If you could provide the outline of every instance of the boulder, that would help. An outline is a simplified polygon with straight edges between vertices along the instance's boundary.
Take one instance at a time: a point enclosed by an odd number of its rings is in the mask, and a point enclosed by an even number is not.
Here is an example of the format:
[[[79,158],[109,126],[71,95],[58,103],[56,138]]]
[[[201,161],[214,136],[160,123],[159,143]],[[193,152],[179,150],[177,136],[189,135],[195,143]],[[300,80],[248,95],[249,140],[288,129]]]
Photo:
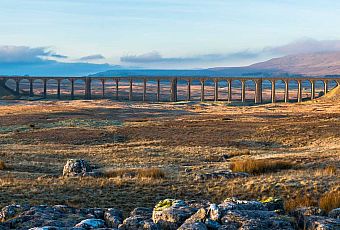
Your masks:
[[[331,218],[340,219],[340,208],[336,208],[336,209],[331,210],[328,214],[329,217]]]
[[[121,211],[113,208],[111,208],[104,212],[104,214],[103,217],[107,226],[113,228],[118,228],[119,225],[123,223],[123,215]]]
[[[63,169],[63,176],[85,176],[90,175],[88,174],[92,172],[92,169],[88,162],[84,160],[80,159],[71,159],[69,160],[68,160]]]
[[[216,221],[220,221],[220,220],[222,216],[222,211],[219,207],[219,206],[215,204],[211,204],[208,210],[208,214],[211,220]]]
[[[118,229],[123,230],[160,230],[159,226],[155,223],[152,220],[152,209],[148,208],[140,207],[135,209],[130,213],[130,217],[126,218],[123,222],[123,224],[119,225]]]
[[[336,219],[322,216],[306,216],[305,219],[305,224],[304,229],[309,230],[336,230],[340,229],[340,219]]]
[[[100,219],[87,219],[85,220],[84,220],[75,225],[75,227],[87,229],[93,229],[104,228],[106,227],[105,224],[104,220]]]
[[[140,216],[146,219],[152,219],[152,214],[153,210],[151,208],[139,207],[137,208],[135,208],[132,212],[131,210],[130,216]]]
[[[188,206],[184,201],[180,200],[166,199],[167,200],[160,201],[155,207],[153,211],[152,218],[153,222],[158,224],[161,228],[162,229],[167,229],[171,230],[179,228],[185,221],[187,219],[197,210]]]
[[[11,218],[12,218],[19,213],[24,211],[28,209],[28,207],[24,207],[20,205],[13,204],[11,205],[5,206],[0,212],[0,222],[3,222]]]
[[[284,203],[283,199],[279,198],[271,197],[268,198],[260,201],[268,211],[284,212]]]
[[[321,216],[325,215],[325,212],[321,209],[317,207],[300,207],[290,212],[290,215],[294,217],[296,220],[297,225],[302,228],[305,226],[306,218],[306,217],[311,216]]]
[[[224,201],[224,202],[219,205],[219,209],[224,210],[255,210],[268,211],[268,208],[262,202],[253,200],[251,201],[243,200],[239,200],[235,198],[229,198],[225,200]]]
[[[46,226],[42,227],[37,227],[31,228],[28,230],[60,230],[60,228],[58,227],[49,226]]]
[[[196,222],[192,223],[185,223],[178,228],[178,230],[208,230],[207,226],[204,223],[200,222]]]
[[[294,228],[293,223],[293,219],[286,216],[280,216],[272,211],[250,210],[229,210],[221,219],[222,225],[230,226],[230,229],[250,229],[273,230],[293,230]]]
[[[137,215],[136,216],[132,216],[127,218],[123,221],[123,224],[119,225],[118,228],[120,230],[160,230],[159,226],[150,219],[146,219],[141,216]]]
[[[248,177],[249,175],[248,173],[236,172],[229,171],[223,170],[225,171],[219,171],[210,173],[200,174],[196,174],[195,179],[195,181],[205,181],[215,179],[232,179],[238,177]]]

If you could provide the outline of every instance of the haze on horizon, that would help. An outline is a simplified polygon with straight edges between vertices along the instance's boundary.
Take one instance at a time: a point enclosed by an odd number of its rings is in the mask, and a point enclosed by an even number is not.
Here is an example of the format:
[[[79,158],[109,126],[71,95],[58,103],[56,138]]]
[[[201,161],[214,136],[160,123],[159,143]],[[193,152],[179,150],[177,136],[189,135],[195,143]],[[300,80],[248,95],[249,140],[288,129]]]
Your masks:
[[[328,0],[302,1],[254,0],[229,1],[213,0],[209,1],[195,0],[180,1],[176,0],[157,1],[153,0],[99,0],[95,1],[85,0],[29,0],[0,0],[0,29],[2,33],[0,37],[0,74],[9,74],[25,72],[30,73],[30,69],[43,68],[56,69],[68,68],[76,73],[107,70],[118,64],[126,68],[132,67],[160,69],[182,69],[203,68],[219,66],[243,66],[273,58],[292,54],[340,51],[340,30],[338,26],[340,19],[340,2]]]

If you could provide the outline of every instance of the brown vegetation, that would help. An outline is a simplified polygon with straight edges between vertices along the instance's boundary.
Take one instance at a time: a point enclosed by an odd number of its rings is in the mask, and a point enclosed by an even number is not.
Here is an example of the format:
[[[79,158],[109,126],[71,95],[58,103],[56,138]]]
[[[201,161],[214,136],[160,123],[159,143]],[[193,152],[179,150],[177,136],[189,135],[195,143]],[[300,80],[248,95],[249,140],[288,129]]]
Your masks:
[[[160,200],[167,198],[191,199],[203,199],[218,203],[228,197],[235,196],[241,199],[260,199],[264,197],[280,197],[289,200],[304,193],[316,205],[323,194],[339,187],[340,181],[338,170],[340,166],[340,136],[339,129],[340,105],[328,102],[293,104],[281,104],[239,107],[226,106],[222,103],[210,106],[206,104],[136,103],[113,102],[108,100],[96,100],[92,101],[58,101],[10,102],[6,105],[0,105],[0,158],[6,163],[7,169],[0,171],[0,206],[8,205],[14,200],[18,203],[49,204],[67,204],[77,207],[115,207],[123,210],[127,213],[136,207],[152,207]],[[250,177],[229,179],[225,178],[214,178],[204,181],[195,181],[196,174],[209,173],[229,168],[232,162],[245,162],[253,158],[258,162],[290,162],[293,167],[289,170],[283,170],[273,167],[268,171],[268,167],[262,168],[261,172]],[[63,166],[69,158],[85,159],[99,171],[110,168],[105,177],[61,178]],[[127,137],[124,141],[116,142],[117,136]],[[33,128],[27,124],[35,124]]]
[[[104,171],[104,176],[111,178],[114,177],[121,177],[119,178],[129,177],[133,178],[135,177],[140,178],[144,178],[161,179],[165,178],[165,173],[162,169],[156,168],[141,168],[137,169],[113,169]]]
[[[1,160],[0,161],[0,170],[2,170],[6,169],[6,167],[5,163]]]
[[[327,212],[331,211],[332,209],[339,208],[340,206],[340,191],[332,191],[325,194],[321,197],[319,202],[320,208],[321,208]]]
[[[244,172],[252,174],[258,174],[272,172],[276,172],[280,170],[292,168],[293,164],[291,162],[279,160],[267,159],[262,159],[258,160],[254,159],[248,159],[248,160],[232,162],[230,167],[233,172]]]
[[[304,196],[298,195],[296,198],[288,199],[284,202],[284,206],[286,211],[288,212],[292,211],[297,208],[305,207],[316,206],[317,205],[317,201],[309,196],[305,195]]]

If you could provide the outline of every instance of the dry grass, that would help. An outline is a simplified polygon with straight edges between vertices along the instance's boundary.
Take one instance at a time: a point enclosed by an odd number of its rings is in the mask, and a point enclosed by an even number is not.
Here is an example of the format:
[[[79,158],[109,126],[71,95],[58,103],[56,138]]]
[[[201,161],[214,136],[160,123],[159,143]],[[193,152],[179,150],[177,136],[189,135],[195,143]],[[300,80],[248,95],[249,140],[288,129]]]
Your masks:
[[[0,170],[2,170],[6,169],[6,167],[5,163],[1,160],[0,161]]]
[[[331,211],[332,209],[339,208],[340,206],[340,191],[332,191],[323,195],[320,199],[319,204],[320,208],[321,208],[327,212]]]
[[[276,172],[280,170],[293,168],[293,164],[291,162],[279,160],[267,159],[261,159],[257,160],[253,159],[247,159],[249,160],[242,161],[238,161],[232,162],[230,167],[233,172],[244,172],[257,175],[259,174],[271,172]]]
[[[163,103],[155,104],[114,102],[105,100],[82,101],[52,101],[20,102],[0,107],[0,157],[7,165],[7,170],[0,171],[0,207],[10,204],[14,201],[18,203],[51,204],[64,204],[66,200],[71,204],[83,207],[116,207],[128,213],[135,207],[152,207],[162,199],[171,198],[190,200],[209,200],[213,202],[220,202],[229,197],[235,196],[241,199],[254,199],[279,196],[288,200],[304,193],[311,198],[313,205],[318,205],[319,198],[326,192],[340,184],[338,173],[334,174],[331,168],[325,170],[325,165],[333,165],[339,170],[340,137],[339,128],[340,106],[313,104],[288,104],[264,105],[252,107],[210,106],[200,106],[201,110],[195,110],[194,106]],[[226,169],[230,162],[255,157],[265,162],[288,161],[300,166],[295,169],[256,175],[244,178],[225,179],[221,178],[200,182],[194,181],[196,174],[208,173]],[[69,158],[87,159],[99,172],[110,167],[116,170],[108,170],[106,176],[95,178],[65,179],[61,177],[63,166]],[[122,125],[89,126],[71,127],[63,121],[63,120],[119,121]],[[128,137],[125,142],[115,143],[114,134]],[[17,126],[29,128],[15,132]],[[35,129],[30,128],[26,124],[37,124]],[[322,170],[323,175],[318,176],[314,172]],[[15,131],[1,132],[3,128]]]
[[[316,170],[315,175],[318,176],[332,176],[337,175],[337,169],[336,167],[332,165],[333,166],[328,166],[324,168]]]
[[[137,169],[111,169],[104,171],[104,176],[107,177],[111,178],[118,177],[122,178],[127,177],[136,178],[134,177],[142,178],[161,179],[165,178],[165,173],[162,169],[156,168],[139,168]]]
[[[317,201],[309,196],[305,196],[307,195],[303,196],[299,196],[295,198],[291,199],[287,199],[284,203],[285,210],[288,212],[292,211],[298,208],[303,207],[315,206],[317,205]]]

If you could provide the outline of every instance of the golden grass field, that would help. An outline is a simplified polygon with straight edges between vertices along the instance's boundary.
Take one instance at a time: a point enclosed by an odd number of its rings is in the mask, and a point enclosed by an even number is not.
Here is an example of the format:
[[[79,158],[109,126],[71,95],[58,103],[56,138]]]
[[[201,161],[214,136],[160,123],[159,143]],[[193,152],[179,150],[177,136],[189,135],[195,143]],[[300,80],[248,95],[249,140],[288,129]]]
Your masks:
[[[273,196],[283,197],[288,205],[293,206],[302,203],[318,205],[320,198],[328,192],[340,190],[339,168],[340,164],[340,101],[331,97],[310,102],[286,104],[282,103],[251,106],[232,106],[222,103],[161,103],[117,102],[106,100],[82,101],[0,101],[0,159],[4,164],[0,173],[0,207],[13,203],[50,204],[65,204],[77,207],[115,207],[121,209],[126,213],[136,207],[152,207],[160,200],[166,198],[195,199],[203,199],[217,202],[231,196],[250,199],[263,199]],[[211,172],[229,169],[232,163],[250,159],[290,162],[291,167],[271,172],[257,173],[249,177],[229,179],[213,179],[206,181],[194,181],[195,174]],[[81,158],[89,161],[95,168],[109,172],[106,177],[62,178],[63,166],[69,158]],[[159,168],[164,172],[164,176],[145,176],[141,173],[124,176],[124,171],[143,170],[149,168]],[[124,137],[122,141],[117,141],[120,137]]]

